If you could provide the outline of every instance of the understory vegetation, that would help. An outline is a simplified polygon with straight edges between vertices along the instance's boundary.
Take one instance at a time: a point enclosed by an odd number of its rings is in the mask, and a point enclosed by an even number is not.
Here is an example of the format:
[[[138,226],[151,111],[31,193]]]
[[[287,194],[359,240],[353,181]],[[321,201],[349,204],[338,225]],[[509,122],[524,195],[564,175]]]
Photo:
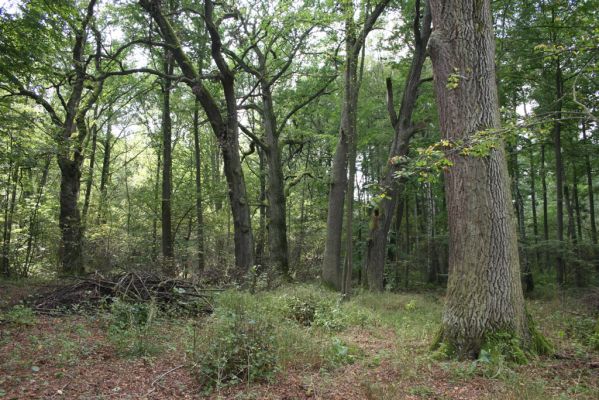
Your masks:
[[[128,303],[118,299],[99,312],[80,315],[39,315],[23,304],[7,308],[1,314],[0,353],[4,355],[1,362],[0,395],[7,398],[50,397],[58,393],[68,398],[101,398],[124,391],[132,398],[162,398],[184,392],[193,397],[230,398],[335,398],[353,393],[354,398],[504,398],[508,399],[595,398],[599,395],[599,327],[597,318],[599,294],[596,290],[569,292],[562,297],[531,298],[526,305],[542,333],[555,347],[554,353],[544,356],[523,354],[517,345],[505,348],[506,340],[489,341],[476,360],[458,361],[445,358],[440,350],[430,353],[429,348],[440,325],[443,295],[440,291],[405,293],[358,293],[348,302],[334,292],[311,285],[295,285],[256,293],[228,289],[213,296],[212,314],[198,317],[163,311],[153,303]],[[78,376],[87,378],[71,386],[67,381]],[[117,375],[104,382],[105,370]],[[578,312],[571,312],[574,303]],[[3,289],[12,287],[4,282]]]

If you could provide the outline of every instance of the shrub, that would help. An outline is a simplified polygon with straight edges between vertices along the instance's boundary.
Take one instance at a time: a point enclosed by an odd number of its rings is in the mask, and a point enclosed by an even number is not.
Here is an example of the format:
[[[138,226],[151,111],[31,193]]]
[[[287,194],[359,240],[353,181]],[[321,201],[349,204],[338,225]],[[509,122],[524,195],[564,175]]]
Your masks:
[[[209,388],[225,386],[243,381],[251,382],[271,379],[278,369],[276,343],[273,325],[259,314],[247,310],[240,304],[236,310],[220,309],[209,320],[199,347],[193,356],[195,362],[194,368],[202,385]]]

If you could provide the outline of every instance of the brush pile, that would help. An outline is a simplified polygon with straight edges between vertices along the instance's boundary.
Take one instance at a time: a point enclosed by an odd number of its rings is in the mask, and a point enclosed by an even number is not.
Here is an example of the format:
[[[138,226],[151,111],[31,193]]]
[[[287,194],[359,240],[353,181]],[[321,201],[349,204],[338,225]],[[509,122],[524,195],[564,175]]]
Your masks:
[[[124,301],[135,303],[155,302],[159,308],[198,313],[207,313],[211,311],[211,298],[218,289],[201,288],[185,280],[166,278],[157,274],[145,272],[128,272],[123,274],[106,276],[96,273],[90,276],[77,278],[69,283],[57,286],[33,298],[28,302],[34,311],[41,313],[71,313],[81,311],[93,311],[110,304],[117,298]]]

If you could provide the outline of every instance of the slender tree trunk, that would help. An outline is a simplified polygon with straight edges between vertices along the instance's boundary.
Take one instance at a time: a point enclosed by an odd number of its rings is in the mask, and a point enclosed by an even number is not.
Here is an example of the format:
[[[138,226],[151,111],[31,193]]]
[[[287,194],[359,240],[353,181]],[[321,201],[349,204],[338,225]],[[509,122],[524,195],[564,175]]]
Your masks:
[[[365,267],[368,277],[368,283],[371,290],[383,290],[384,255],[394,211],[397,206],[398,200],[404,189],[404,185],[398,182],[396,174],[402,167],[401,163],[397,161],[399,157],[407,156],[410,139],[415,129],[412,124],[412,116],[418,96],[418,90],[422,70],[426,57],[426,46],[431,30],[431,18],[428,6],[425,6],[424,18],[421,25],[420,18],[420,1],[417,1],[414,25],[415,47],[409,72],[404,88],[401,105],[398,118],[395,112],[395,106],[393,100],[393,91],[390,78],[387,79],[387,106],[391,122],[395,132],[394,140],[390,148],[388,166],[381,185],[384,189],[383,195],[372,213],[368,242],[366,246]]]
[[[549,255],[548,246],[549,236],[548,213],[548,195],[546,177],[545,149],[544,142],[541,146],[541,179],[542,187],[543,209],[543,238],[545,242],[544,249],[545,258],[544,267],[546,271],[549,267]]]
[[[162,178],[161,222],[162,244],[162,264],[163,272],[170,277],[176,275],[174,259],[174,248],[172,228],[172,212],[171,208],[172,184],[172,126],[170,102],[171,82],[169,79],[163,79],[162,135],[162,155],[163,159]],[[173,68],[170,53],[165,49],[164,68],[164,72],[169,75],[172,75]]]
[[[161,146],[160,144],[156,152],[157,159],[156,166],[154,184],[154,200],[152,210],[153,210],[152,217],[152,259],[154,262],[158,260],[159,253],[158,234],[158,209],[160,190],[160,173],[162,168],[161,165],[162,155]]]
[[[438,283],[439,266],[439,262],[436,247],[436,237],[435,226],[436,208],[435,201],[432,190],[432,185],[430,182],[426,185],[427,205],[427,283]]]
[[[108,182],[110,174],[111,151],[113,146],[112,140],[111,125],[108,123],[106,134],[103,145],[104,150],[100,183],[100,198],[98,210],[98,224],[106,224],[106,210],[108,198]]]
[[[10,277],[12,272],[10,262],[10,246],[12,234],[12,229],[14,212],[16,205],[18,183],[20,176],[20,169],[18,164],[11,161],[11,167],[9,170],[9,181],[7,186],[6,199],[7,197],[4,219],[2,253],[1,268],[2,274],[6,277]]]
[[[94,171],[95,163],[95,159],[97,144],[97,137],[98,129],[95,121],[92,127],[92,144],[90,158],[89,162],[88,175],[86,182],[86,187],[85,191],[84,202],[82,212],[82,222],[84,228],[86,225],[87,217],[90,203],[92,188]]]
[[[30,216],[29,221],[28,234],[26,248],[26,254],[22,272],[22,277],[27,277],[29,273],[33,252],[34,238],[36,237],[38,228],[37,217],[38,211],[42,201],[43,195],[49,172],[52,157],[48,156],[45,162],[37,192],[36,201]]]
[[[556,192],[556,217],[557,239],[559,243],[559,247],[557,253],[556,262],[557,282],[559,287],[562,287],[565,283],[564,237],[564,218],[563,211],[564,203],[563,199],[564,193],[564,182],[563,184],[564,172],[561,145],[561,129],[562,107],[563,83],[560,60],[558,55],[556,62],[556,79],[555,77],[556,90],[557,108],[555,112],[553,126],[553,140],[555,156],[555,170]]]
[[[566,205],[566,209],[568,217],[568,225],[567,229],[568,237],[568,244],[567,249],[573,258],[570,263],[574,266],[575,285],[579,287],[583,286],[583,276],[579,259],[578,248],[578,241],[577,237],[573,203],[570,193],[569,186],[565,184],[564,191],[564,196]]]
[[[443,330],[442,340],[448,343],[460,357],[477,357],[487,335],[508,330],[526,342],[529,336],[521,283],[516,230],[514,224],[505,151],[502,142],[485,157],[474,157],[455,152],[447,154],[453,165],[445,173],[450,248],[449,279],[442,324]],[[495,77],[495,42],[490,0],[464,0],[448,3],[442,0],[430,0],[434,30],[429,41],[442,137],[450,141],[467,139],[476,131],[499,127],[499,107]],[[454,82],[459,75],[457,86],[448,84]]]
[[[591,164],[589,155],[589,151],[585,151],[585,166],[587,182],[588,197],[589,207],[589,215],[591,227],[591,240],[594,245],[598,245],[598,239],[596,222],[595,213],[594,194],[593,189],[593,180]],[[587,143],[587,138],[586,129],[587,125],[584,121],[582,127],[583,139],[586,145],[590,147],[590,143]]]
[[[324,282],[338,290],[342,288],[342,276],[341,257],[344,202],[348,184],[348,159],[351,142],[356,135],[356,115],[359,87],[357,78],[358,70],[358,59],[366,38],[389,1],[381,0],[367,17],[361,31],[357,32],[354,20],[354,12],[353,3],[345,3],[343,10],[346,16],[345,24],[346,30],[345,36],[346,54],[344,74],[344,87],[342,99],[342,108],[338,142],[336,148],[330,175],[330,187],[327,211],[327,227],[322,276]]]
[[[193,124],[194,144],[194,149],[196,196],[196,215],[197,221],[196,225],[197,257],[197,270],[199,273],[203,272],[205,268],[204,251],[204,228],[203,205],[202,189],[201,166],[200,131],[199,133],[199,105],[197,101],[195,103]]]
[[[533,222],[533,238],[535,249],[535,265],[539,266],[539,251],[537,247],[538,239],[538,218],[537,211],[536,188],[536,174],[534,162],[534,157],[532,143],[530,149],[530,169],[529,174],[530,178],[531,200],[531,207]]]
[[[401,258],[400,254],[401,238],[401,226],[404,210],[404,205],[403,196],[401,196],[398,202],[396,213],[395,222],[395,260],[395,289],[399,288],[401,280]]]
[[[573,184],[572,182],[573,190],[573,195],[574,209],[576,218],[577,238],[581,243],[583,239],[582,230],[582,220],[580,204],[578,186],[578,176],[576,168],[576,165],[572,165],[573,173]]]
[[[259,199],[259,224],[256,247],[256,262],[261,268],[265,266],[265,245],[267,228],[266,227],[266,165],[264,151],[258,147],[259,163],[259,180],[260,184]]]

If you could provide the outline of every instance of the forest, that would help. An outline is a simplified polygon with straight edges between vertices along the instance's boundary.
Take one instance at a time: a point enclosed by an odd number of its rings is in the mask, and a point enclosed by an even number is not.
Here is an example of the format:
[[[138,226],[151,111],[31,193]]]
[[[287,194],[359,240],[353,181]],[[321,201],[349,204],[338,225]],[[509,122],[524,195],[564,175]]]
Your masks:
[[[138,399],[599,399],[599,249],[595,200],[599,185],[599,6],[598,0],[0,0],[0,399]]]

